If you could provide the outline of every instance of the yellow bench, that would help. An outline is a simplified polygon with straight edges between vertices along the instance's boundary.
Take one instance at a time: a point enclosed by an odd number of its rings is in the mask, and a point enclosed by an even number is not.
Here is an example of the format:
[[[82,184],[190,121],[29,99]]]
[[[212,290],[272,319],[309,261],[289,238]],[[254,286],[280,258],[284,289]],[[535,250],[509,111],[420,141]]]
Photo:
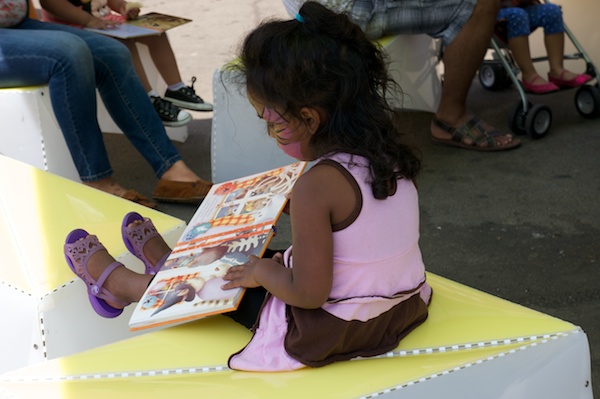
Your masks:
[[[122,216],[128,211],[137,210],[150,217],[172,245],[186,226],[182,221],[42,171],[0,155],[0,239],[3,263],[0,269],[0,316],[4,327],[0,332],[0,398],[30,398],[43,392],[43,398],[130,398],[199,396],[205,398],[431,398],[492,399],[497,398],[592,399],[589,345],[585,333],[573,324],[473,289],[433,274],[427,276],[434,290],[429,319],[405,338],[395,350],[379,357],[342,362],[321,368],[279,373],[255,373],[232,371],[226,367],[228,355],[244,347],[252,333],[224,316],[217,316],[170,328],[139,334],[129,333],[127,326],[130,309],[117,319],[103,319],[95,314],[88,301],[84,284],[67,267],[62,250],[65,236],[74,228],[83,228],[98,235],[110,251],[131,268],[142,270],[142,263],[126,252],[119,233]]]

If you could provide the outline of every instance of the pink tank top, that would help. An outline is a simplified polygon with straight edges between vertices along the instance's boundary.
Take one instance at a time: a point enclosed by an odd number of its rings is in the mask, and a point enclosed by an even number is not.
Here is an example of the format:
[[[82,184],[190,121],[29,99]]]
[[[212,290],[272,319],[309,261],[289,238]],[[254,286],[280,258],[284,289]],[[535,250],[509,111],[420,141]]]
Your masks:
[[[399,179],[396,194],[382,201],[373,197],[369,180],[369,170],[364,159],[354,155],[352,163],[349,154],[337,154],[322,162],[338,168],[355,186],[359,206],[351,219],[339,226],[333,226],[334,249],[333,284],[329,300],[319,310],[308,310],[290,307],[273,296],[269,297],[259,317],[259,322],[252,340],[244,349],[230,358],[229,365],[235,369],[255,371],[278,371],[298,369],[307,366],[320,366],[339,360],[384,353],[396,347],[400,339],[426,319],[431,290],[425,281],[425,270],[418,244],[419,236],[419,212],[417,190],[411,180]],[[291,247],[285,252],[286,266],[293,267]],[[392,331],[389,337],[371,336],[373,330]],[[342,342],[348,336],[352,337],[352,342]]]

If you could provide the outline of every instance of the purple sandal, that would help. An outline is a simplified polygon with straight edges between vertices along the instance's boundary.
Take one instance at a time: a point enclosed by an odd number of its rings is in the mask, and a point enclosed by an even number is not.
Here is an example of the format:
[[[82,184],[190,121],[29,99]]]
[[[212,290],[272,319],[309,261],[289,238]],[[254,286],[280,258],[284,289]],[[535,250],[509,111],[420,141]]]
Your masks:
[[[148,240],[157,236],[160,236],[155,227],[150,219],[144,218],[139,214],[135,212],[129,212],[124,218],[122,224],[122,238],[127,249],[145,264],[145,274],[150,275],[155,275],[160,269],[170,254],[170,253],[165,254],[157,263],[156,265],[152,265],[145,256],[143,250],[144,246]],[[142,223],[135,226],[127,227],[136,220],[142,221]]]
[[[79,229],[75,229],[67,236],[64,248],[65,258],[71,270],[86,283],[89,299],[93,308],[101,317],[112,318],[119,316],[123,312],[123,308],[115,308],[109,305],[106,301],[108,300],[124,307],[130,304],[118,299],[112,294],[103,288],[103,284],[112,271],[123,264],[116,261],[110,264],[103,272],[97,281],[93,279],[87,270],[87,264],[92,255],[98,251],[105,248],[94,235],[89,235],[85,230]]]

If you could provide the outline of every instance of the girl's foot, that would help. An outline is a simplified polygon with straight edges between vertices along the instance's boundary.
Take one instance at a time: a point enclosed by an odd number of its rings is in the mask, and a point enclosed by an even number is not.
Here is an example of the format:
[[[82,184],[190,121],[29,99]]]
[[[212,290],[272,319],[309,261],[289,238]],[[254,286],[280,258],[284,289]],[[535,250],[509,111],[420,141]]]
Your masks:
[[[560,88],[556,84],[547,81],[543,79],[543,78],[536,74],[532,78],[528,79],[522,78],[522,84],[524,89],[529,92],[535,94],[545,94],[558,91]]]
[[[109,318],[117,317],[130,302],[117,297],[112,293],[110,281],[113,274],[120,269],[125,269],[123,265],[115,260],[98,240],[96,236],[88,234],[85,230],[79,229],[73,231],[67,236],[64,251],[67,263],[73,272],[86,283],[90,304],[99,315]]]
[[[548,72],[549,81],[555,84],[560,87],[577,87],[581,86],[591,80],[593,76],[586,74],[576,74],[565,69],[564,69],[559,73]]]
[[[135,212],[130,212],[124,217],[121,230],[123,240],[128,250],[144,263],[145,267],[145,274],[150,275],[156,274],[162,266],[171,252],[170,248],[163,238],[158,232],[150,219],[146,218]]]

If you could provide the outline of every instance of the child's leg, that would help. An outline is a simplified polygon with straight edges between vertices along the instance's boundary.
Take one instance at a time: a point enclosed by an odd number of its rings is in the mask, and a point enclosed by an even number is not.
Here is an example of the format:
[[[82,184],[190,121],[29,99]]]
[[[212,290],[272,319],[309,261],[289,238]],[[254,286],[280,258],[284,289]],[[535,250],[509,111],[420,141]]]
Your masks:
[[[125,39],[121,40],[128,48],[131,54],[133,61],[134,66],[138,76],[146,92],[149,92],[153,89],[148,79],[143,66],[139,53],[137,49],[135,40],[131,39]]]
[[[516,7],[500,9],[498,16],[498,20],[506,20],[508,46],[521,72],[523,80],[531,83],[538,75],[531,59],[529,43],[528,37],[531,32],[531,28],[529,16],[524,9]]]
[[[544,41],[550,67],[549,76],[560,77],[563,72],[564,44],[564,33],[556,33],[554,34],[545,34]],[[563,77],[568,79],[575,77],[575,74],[568,71],[566,71]],[[571,75],[573,76],[566,76]]]
[[[164,33],[158,36],[149,36],[137,38],[136,40],[141,43],[147,45],[153,62],[161,76],[167,85],[171,86],[182,82],[175,56],[167,36]]]
[[[532,82],[539,76],[535,68],[531,58],[528,36],[519,36],[509,39],[508,44],[509,48],[511,51],[512,55],[521,71],[522,79],[527,82]]]
[[[68,258],[69,265],[75,274],[86,282],[91,302],[97,312],[105,317],[114,317],[120,314],[118,310],[130,303],[139,301],[145,291],[153,276],[135,273],[116,261],[95,237],[87,234],[84,230],[74,230],[67,238],[65,246],[65,254]],[[100,298],[113,309],[108,309],[95,299]],[[95,292],[89,288],[97,287]]]
[[[168,87],[163,98],[178,107],[199,111],[212,111],[212,104],[205,102],[201,97],[197,95],[193,87],[194,78],[192,78],[192,83],[191,87],[183,83],[178,67],[175,56],[167,36],[165,33],[158,36],[148,36],[135,39],[148,46],[152,60]]]
[[[85,280],[80,271],[84,271],[104,289],[114,296],[116,300],[124,303],[120,303],[107,299],[106,303],[116,309],[122,308],[124,304],[139,301],[154,276],[150,274],[139,274],[121,265],[117,267],[108,275],[103,283],[97,281],[107,269],[116,261],[99,242],[93,250],[88,244],[75,251],[64,250],[73,264],[77,275]],[[150,264],[155,265],[171,252],[171,248],[166,243],[160,234],[146,239],[141,250]],[[132,228],[143,223],[145,219],[135,219],[127,227]],[[78,255],[88,251],[93,254],[87,258]],[[84,242],[90,235],[75,242]],[[71,244],[71,246],[79,244]]]
[[[180,110],[179,108],[170,102],[163,100],[159,94],[153,91],[153,88],[147,76],[140,57],[136,44],[136,40],[142,42],[145,37],[143,38],[121,40],[128,48],[132,56],[133,62],[138,76],[143,86],[150,97],[153,105],[165,126],[182,126],[188,123],[192,120],[192,116],[188,112]],[[153,55],[153,63],[157,63],[156,59]],[[161,74],[163,73],[157,65]],[[152,46],[148,46],[151,50]]]
[[[115,269],[108,277],[104,283],[103,287],[108,291],[113,294],[116,298],[125,302],[136,302],[140,299],[154,276],[137,273],[123,266]],[[106,267],[116,260],[105,250],[100,250],[91,257],[87,265],[88,271],[96,281]],[[118,307],[118,305],[108,302],[112,307]]]

